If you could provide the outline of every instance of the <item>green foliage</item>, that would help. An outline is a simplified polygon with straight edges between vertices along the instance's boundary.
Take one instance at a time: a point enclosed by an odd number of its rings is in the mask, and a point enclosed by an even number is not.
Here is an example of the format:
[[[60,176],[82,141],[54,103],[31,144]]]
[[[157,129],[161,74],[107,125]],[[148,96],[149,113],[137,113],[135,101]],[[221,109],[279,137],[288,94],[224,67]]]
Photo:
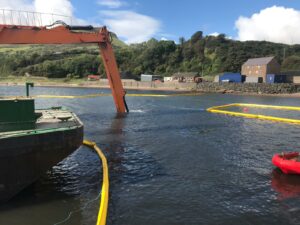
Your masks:
[[[300,70],[300,56],[291,56],[289,57],[284,60],[282,65],[286,71],[291,71]]]
[[[139,44],[126,45],[113,34],[112,37],[116,58],[120,71],[128,78],[135,78],[142,73],[148,73],[169,76],[176,72],[197,72],[205,76],[223,72],[225,71],[240,72],[241,66],[248,58],[271,56],[275,56],[282,65],[283,70],[300,70],[300,45],[291,46],[266,42],[251,41],[243,42],[227,39],[225,35],[221,34],[217,36],[203,36],[202,32],[198,31],[189,39],[179,38],[179,45],[172,41],[159,41],[155,39]],[[105,72],[103,64],[99,56],[99,48],[95,45],[58,45],[42,46],[38,45],[30,46],[11,46],[9,45],[0,47],[0,76],[14,75],[23,77],[26,73],[36,76],[52,78],[81,78],[91,74],[99,74],[105,78]]]

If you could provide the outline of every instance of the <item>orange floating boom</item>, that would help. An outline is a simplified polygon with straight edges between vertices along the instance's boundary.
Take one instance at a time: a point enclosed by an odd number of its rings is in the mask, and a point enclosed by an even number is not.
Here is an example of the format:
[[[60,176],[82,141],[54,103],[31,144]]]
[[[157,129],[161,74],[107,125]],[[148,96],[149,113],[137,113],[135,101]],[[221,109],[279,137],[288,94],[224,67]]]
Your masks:
[[[125,99],[125,91],[124,91],[112,46],[110,34],[106,27],[102,27],[99,31],[96,31],[90,26],[85,27],[61,25],[62,24],[51,27],[24,26],[6,25],[0,25],[0,44],[71,44],[94,43],[99,45],[100,50],[106,72],[110,85],[116,108],[118,113],[124,113],[128,111]]]

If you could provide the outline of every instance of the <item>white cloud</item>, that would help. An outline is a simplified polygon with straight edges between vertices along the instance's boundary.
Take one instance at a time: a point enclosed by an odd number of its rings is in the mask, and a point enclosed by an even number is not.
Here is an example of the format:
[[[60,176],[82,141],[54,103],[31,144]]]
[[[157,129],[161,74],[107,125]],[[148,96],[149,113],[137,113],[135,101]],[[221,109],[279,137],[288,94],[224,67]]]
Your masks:
[[[292,8],[289,8],[274,6],[262,10],[258,13],[253,14],[250,18],[241,16],[236,22],[235,25],[238,30],[238,39],[242,41],[251,40],[263,40],[280,43],[293,44],[300,44],[300,12]]]
[[[109,10],[105,10],[100,12],[102,16],[104,16],[103,22],[108,26],[110,30],[114,32],[120,37],[124,39],[126,43],[130,44],[131,43],[138,43],[146,41],[155,35],[159,30],[161,25],[159,21],[151,17],[131,11],[127,11],[115,10],[117,11]]]
[[[215,36],[216,37],[220,35],[220,33],[216,32],[212,32],[214,33],[209,34],[209,36]]]
[[[66,17],[56,16],[48,16],[46,15],[42,16],[44,25],[45,24],[50,24],[54,22],[54,21],[61,20],[68,24],[73,23],[73,20],[72,22],[74,15],[73,13],[74,9],[72,3],[68,0],[53,0],[49,1],[41,0],[35,0],[34,3],[34,8],[36,12],[53,13],[60,15],[64,15]],[[75,19],[74,19],[75,22],[77,20]]]
[[[52,13],[63,15],[71,17],[73,16],[73,13],[74,9],[72,3],[68,0],[53,0],[49,1],[41,0],[35,0],[34,3],[35,11],[39,12]]]
[[[210,34],[207,36],[212,36],[217,37],[222,33],[214,32]],[[225,36],[226,39],[233,39],[232,36]]]
[[[98,2],[97,2],[99,5],[107,7],[113,9],[119,8],[126,5],[126,2],[118,0],[98,0]]]
[[[0,8],[2,9],[19,10],[33,10],[34,8],[32,1],[22,0],[0,0]]]
[[[161,37],[161,39],[159,40],[163,41],[167,41],[170,40],[165,37]]]

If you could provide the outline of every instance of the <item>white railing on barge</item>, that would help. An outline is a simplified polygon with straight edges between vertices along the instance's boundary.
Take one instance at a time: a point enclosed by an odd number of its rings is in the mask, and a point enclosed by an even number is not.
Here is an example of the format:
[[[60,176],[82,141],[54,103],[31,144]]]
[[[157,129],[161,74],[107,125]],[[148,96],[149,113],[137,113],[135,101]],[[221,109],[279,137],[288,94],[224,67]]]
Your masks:
[[[53,24],[57,21],[62,21],[66,23],[67,24],[74,24],[72,17],[63,15],[56,14],[52,13],[53,14],[37,12],[23,11],[14,10],[6,9],[0,9],[0,24],[5,25],[27,26],[45,26]]]

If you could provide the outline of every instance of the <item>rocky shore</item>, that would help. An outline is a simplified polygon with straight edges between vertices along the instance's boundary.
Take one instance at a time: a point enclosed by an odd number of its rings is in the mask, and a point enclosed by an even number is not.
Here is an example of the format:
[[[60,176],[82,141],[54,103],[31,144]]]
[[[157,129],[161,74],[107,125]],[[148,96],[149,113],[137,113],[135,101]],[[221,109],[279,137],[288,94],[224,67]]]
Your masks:
[[[196,87],[196,91],[206,92],[229,93],[245,93],[266,94],[291,94],[300,93],[300,85],[287,83],[274,84],[260,83],[199,83]]]

